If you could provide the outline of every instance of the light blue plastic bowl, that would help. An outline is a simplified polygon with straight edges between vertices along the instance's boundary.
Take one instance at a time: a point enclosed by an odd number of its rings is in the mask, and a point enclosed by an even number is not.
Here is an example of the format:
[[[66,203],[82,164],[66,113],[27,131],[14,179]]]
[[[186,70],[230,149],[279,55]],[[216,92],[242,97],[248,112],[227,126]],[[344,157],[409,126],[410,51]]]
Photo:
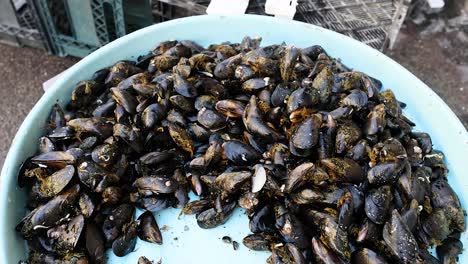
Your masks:
[[[36,152],[38,139],[43,133],[44,124],[53,104],[58,101],[63,106],[69,99],[73,88],[78,81],[90,78],[95,71],[123,59],[134,59],[152,49],[157,42],[173,39],[189,39],[204,45],[226,41],[239,42],[245,36],[261,36],[263,45],[285,42],[301,47],[317,44],[322,45],[331,56],[341,59],[348,66],[368,74],[382,81],[385,88],[391,88],[399,100],[409,104],[404,112],[417,124],[416,130],[425,131],[431,134],[435,148],[444,152],[450,172],[448,176],[450,183],[459,196],[463,206],[468,209],[468,159],[468,133],[454,114],[436,94],[416,77],[397,63],[376,50],[343,35],[315,26],[298,22],[252,15],[230,17],[216,16],[199,16],[175,20],[151,26],[125,36],[101,48],[85,58],[69,69],[43,96],[25,119],[14,139],[2,170],[0,180],[0,263],[5,264],[15,263],[27,257],[27,248],[25,243],[15,231],[15,226],[25,214],[25,192],[17,186],[16,180],[18,168],[22,161]],[[138,241],[135,252],[120,259],[109,252],[109,263],[136,263],[139,256],[144,255],[156,261],[162,258],[164,263],[264,263],[269,254],[262,252],[251,252],[241,245],[239,251],[234,251],[231,246],[222,242],[221,238],[227,234],[240,243],[248,231],[248,220],[241,210],[237,210],[232,218],[223,226],[210,230],[199,229],[193,216],[187,216],[177,219],[178,210],[172,209],[156,215],[159,226],[167,225],[167,231],[163,231],[164,246]],[[461,256],[460,263],[468,263],[468,253]],[[462,235],[463,243],[468,246],[466,233]]]

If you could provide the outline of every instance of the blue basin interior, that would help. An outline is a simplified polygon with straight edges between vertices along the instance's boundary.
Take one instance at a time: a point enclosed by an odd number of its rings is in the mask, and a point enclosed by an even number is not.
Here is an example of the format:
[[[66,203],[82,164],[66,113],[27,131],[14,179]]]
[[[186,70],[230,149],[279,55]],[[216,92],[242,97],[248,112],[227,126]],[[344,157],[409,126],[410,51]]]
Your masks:
[[[27,257],[26,242],[13,230],[25,213],[25,191],[17,187],[16,180],[19,165],[26,158],[34,154],[37,148],[37,140],[43,133],[44,124],[53,104],[58,101],[62,106],[68,102],[73,88],[78,81],[90,78],[95,71],[123,59],[136,59],[137,55],[145,54],[161,41],[173,39],[190,39],[202,45],[227,41],[238,42],[245,36],[259,36],[263,38],[262,45],[285,42],[300,47],[304,47],[316,44],[322,45],[331,56],[341,59],[343,63],[352,68],[366,73],[382,81],[385,89],[390,88],[394,91],[398,99],[408,104],[404,112],[409,117],[417,124],[416,129],[430,133],[435,148],[444,152],[450,172],[448,176],[450,183],[459,196],[462,204],[466,208],[468,204],[468,179],[464,176],[468,170],[466,159],[468,152],[468,133],[456,117],[442,100],[422,82],[401,66],[381,53],[365,45],[340,34],[308,24],[269,17],[250,15],[228,17],[218,16],[199,16],[170,21],[145,28],[121,38],[96,51],[69,69],[47,92],[34,107],[21,126],[12,144],[1,173],[0,182],[0,233],[3,237],[0,241],[0,263],[15,263]],[[221,237],[228,235],[240,243],[243,237],[249,233],[248,220],[241,210],[237,210],[231,219],[223,226],[210,230],[198,229],[194,216],[187,216],[177,219],[180,210],[171,209],[155,215],[160,227],[166,226],[163,236],[164,242],[162,246],[139,241],[134,252],[122,258],[116,257],[109,251],[109,263],[136,263],[139,256],[143,255],[155,261],[162,259],[163,263],[264,263],[269,254],[265,252],[253,252],[241,245],[239,251],[234,251],[231,246],[222,242]],[[464,253],[460,259],[460,263],[468,263],[468,254]],[[468,239],[466,233],[461,238],[463,243],[468,247]]]

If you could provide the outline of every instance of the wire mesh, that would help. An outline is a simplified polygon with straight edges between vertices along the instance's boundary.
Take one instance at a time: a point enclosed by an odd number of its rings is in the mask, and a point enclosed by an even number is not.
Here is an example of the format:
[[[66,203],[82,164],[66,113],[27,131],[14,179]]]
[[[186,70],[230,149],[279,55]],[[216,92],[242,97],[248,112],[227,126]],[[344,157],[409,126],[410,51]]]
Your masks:
[[[31,10],[29,5],[25,3],[17,8],[10,2],[12,6],[11,10],[15,13],[10,17],[16,18],[15,21],[7,21],[1,20],[5,23],[0,23],[0,40],[5,39],[8,43],[12,43],[16,45],[26,45],[34,47],[44,47],[43,38],[37,26],[35,18]],[[8,12],[8,10],[2,10],[0,13],[4,12]]]
[[[94,24],[97,36],[99,40],[102,45],[107,43],[121,36],[125,35],[124,20],[123,15],[122,4],[122,0],[110,0],[106,1],[98,0],[91,0],[91,7],[94,20]]]
[[[30,29],[19,27],[14,27],[4,24],[0,24],[0,33],[1,33],[13,36],[17,38],[22,39],[33,41],[38,41],[39,46],[42,40],[42,36],[41,35],[38,31],[34,29]]]
[[[113,34],[115,37],[115,27],[110,26],[111,22],[112,23],[110,15],[106,16],[104,11],[112,12],[112,8],[108,11],[108,5],[103,6],[102,1],[96,0],[91,0],[91,7],[93,14],[95,30],[98,38],[101,43],[107,43]],[[110,29],[108,32],[108,28]]]
[[[384,47],[388,29],[390,25],[392,25],[395,8],[393,1],[389,0],[321,0],[317,1],[303,0],[299,0],[295,19],[316,25],[336,31],[356,39],[375,48],[380,49]]]
[[[152,9],[153,21],[157,23],[162,22],[173,19],[189,16],[205,14],[206,13],[206,9],[210,2],[209,0],[195,0],[191,1],[179,0],[152,0]]]
[[[17,16],[20,27],[24,29],[35,30],[37,30],[37,26],[34,18],[30,8],[26,5],[21,8],[21,9],[17,11]]]
[[[383,49],[386,43],[389,29],[395,22],[395,13],[397,9],[398,0],[298,0],[297,10],[294,19],[333,30],[356,39],[377,49]],[[153,16],[155,22],[162,22],[168,20],[186,16],[204,14],[210,1],[202,0],[187,1],[175,0],[152,0]],[[266,0],[250,0],[246,13],[265,15],[265,4]],[[195,11],[189,7],[194,4],[204,6],[206,9],[200,8]]]

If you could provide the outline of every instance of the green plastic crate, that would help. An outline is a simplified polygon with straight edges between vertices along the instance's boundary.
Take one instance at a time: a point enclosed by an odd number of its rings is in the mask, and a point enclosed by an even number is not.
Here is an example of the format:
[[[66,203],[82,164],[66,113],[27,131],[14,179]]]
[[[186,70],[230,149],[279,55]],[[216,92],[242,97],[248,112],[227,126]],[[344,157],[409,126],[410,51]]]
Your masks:
[[[129,28],[136,29],[152,24],[143,19],[127,19],[133,15],[124,13],[124,6],[129,6],[132,13],[139,14],[144,14],[143,10],[150,7],[148,2],[147,6],[143,6],[147,1],[135,1],[129,0],[124,3],[123,0],[31,0],[36,8],[40,19],[45,29],[48,41],[50,44],[52,53],[61,56],[72,55],[70,56],[84,57],[93,51],[109,42],[130,32]],[[130,22],[132,27],[127,26]]]

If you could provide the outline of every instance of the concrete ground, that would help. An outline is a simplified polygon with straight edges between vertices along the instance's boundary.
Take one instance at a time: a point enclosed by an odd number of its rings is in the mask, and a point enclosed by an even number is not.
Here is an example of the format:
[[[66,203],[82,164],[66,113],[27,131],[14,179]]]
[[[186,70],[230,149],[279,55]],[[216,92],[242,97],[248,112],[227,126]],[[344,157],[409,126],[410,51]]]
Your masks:
[[[466,128],[468,126],[468,49],[466,45],[466,34],[458,33],[442,34],[425,36],[420,34],[415,34],[414,30],[409,27],[401,32],[399,39],[394,50],[387,54],[406,67],[438,93],[447,103],[463,122]],[[35,49],[13,47],[0,44],[0,167],[2,166],[10,144],[19,126],[27,114],[43,93],[42,83],[52,77],[66,69],[79,60],[75,58],[63,58],[47,55],[44,51]]]
[[[0,43],[0,168],[2,166],[11,142],[17,130],[29,111],[43,94],[42,83],[74,64],[79,59],[71,58],[63,58],[52,56],[41,50],[29,48],[23,48],[8,46]]]
[[[467,129],[468,127],[468,34],[461,31],[454,31],[449,33],[421,34],[415,34],[415,28],[410,26],[401,31],[394,50],[388,51],[385,53],[405,67],[435,91],[449,106],[454,111]]]

